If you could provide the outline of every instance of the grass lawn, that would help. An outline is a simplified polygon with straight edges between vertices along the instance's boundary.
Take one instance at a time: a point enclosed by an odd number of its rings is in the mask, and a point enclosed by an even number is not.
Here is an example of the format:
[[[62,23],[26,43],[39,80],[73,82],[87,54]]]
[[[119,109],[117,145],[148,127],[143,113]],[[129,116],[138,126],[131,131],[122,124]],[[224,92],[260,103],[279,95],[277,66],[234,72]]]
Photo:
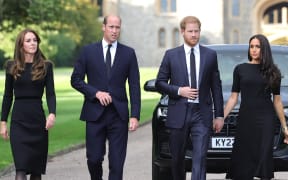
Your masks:
[[[56,68],[54,71],[55,85],[57,100],[57,112],[56,123],[54,127],[50,130],[49,135],[49,155],[52,155],[62,150],[67,149],[76,145],[84,143],[85,133],[85,123],[79,120],[79,117],[83,101],[83,97],[80,93],[73,89],[70,85],[70,77],[72,70],[71,68]],[[152,112],[160,96],[158,93],[145,92],[143,89],[143,86],[146,80],[156,78],[157,68],[140,68],[141,82],[141,88],[142,104],[141,111],[140,124],[150,120],[152,116]],[[13,163],[13,161],[9,141],[4,141],[1,137],[0,144],[0,171],[4,169]],[[2,105],[2,101],[4,86],[5,76],[3,71],[0,71],[0,101]],[[43,104],[45,109],[47,109],[46,105],[45,98],[43,98]]]

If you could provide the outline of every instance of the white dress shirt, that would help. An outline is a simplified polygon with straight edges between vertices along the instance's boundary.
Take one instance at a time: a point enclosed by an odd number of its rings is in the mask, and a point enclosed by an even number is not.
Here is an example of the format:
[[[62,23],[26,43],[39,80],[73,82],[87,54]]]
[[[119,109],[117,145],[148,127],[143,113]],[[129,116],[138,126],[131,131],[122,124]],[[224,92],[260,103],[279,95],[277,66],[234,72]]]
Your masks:
[[[117,41],[116,41],[110,45],[113,45],[110,47],[111,61],[111,66],[113,66],[115,56],[117,47]],[[106,53],[108,49],[108,45],[109,45],[103,38],[102,42],[103,52],[104,58],[105,63],[106,61]]]
[[[195,60],[196,74],[196,81],[197,89],[199,89],[199,79],[200,63],[200,53],[199,44],[197,44],[193,47],[190,46],[184,43],[184,48],[186,60],[187,70],[188,74],[189,84],[191,87],[191,83],[190,68],[190,57],[192,47],[194,51]],[[194,100],[188,99],[188,102],[197,103],[199,103],[199,99],[197,98]]]

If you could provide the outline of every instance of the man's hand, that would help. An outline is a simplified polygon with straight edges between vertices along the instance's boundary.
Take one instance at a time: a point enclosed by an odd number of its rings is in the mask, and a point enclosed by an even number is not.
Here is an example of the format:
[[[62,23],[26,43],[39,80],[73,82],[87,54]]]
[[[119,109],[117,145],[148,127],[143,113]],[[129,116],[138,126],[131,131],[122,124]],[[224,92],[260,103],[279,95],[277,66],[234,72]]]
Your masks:
[[[137,130],[138,126],[139,126],[139,122],[138,122],[137,118],[135,118],[131,117],[129,121],[129,131],[133,131]]]
[[[100,101],[101,105],[106,106],[108,106],[111,102],[112,104],[112,98],[109,93],[101,91],[98,91],[96,94],[96,98]]]
[[[213,121],[213,130],[217,133],[218,133],[222,130],[224,123],[224,118],[215,118]]]
[[[184,87],[180,87],[179,90],[179,95],[183,97],[187,97],[186,98],[194,100],[195,99],[198,97],[198,89],[193,89],[188,86]]]

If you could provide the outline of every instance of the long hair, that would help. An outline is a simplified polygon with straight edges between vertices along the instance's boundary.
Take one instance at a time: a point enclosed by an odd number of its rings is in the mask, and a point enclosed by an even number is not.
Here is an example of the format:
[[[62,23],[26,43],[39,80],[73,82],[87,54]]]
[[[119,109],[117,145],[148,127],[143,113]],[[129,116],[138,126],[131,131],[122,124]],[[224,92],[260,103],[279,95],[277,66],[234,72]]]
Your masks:
[[[25,29],[18,34],[15,44],[14,55],[14,56],[13,60],[14,62],[10,69],[10,73],[13,75],[14,79],[16,79],[21,76],[21,72],[23,72],[25,68],[25,57],[23,48],[24,38],[27,33],[30,32],[34,34],[37,40],[37,49],[35,53],[33,58],[32,71],[31,73],[33,82],[35,80],[43,79],[45,77],[46,73],[46,69],[45,64],[46,58],[42,52],[39,47],[41,40],[39,36],[34,30],[30,29]]]
[[[258,39],[260,43],[260,57],[261,73],[264,78],[268,83],[268,85],[270,88],[274,88],[278,86],[280,86],[281,80],[281,73],[278,67],[275,65],[273,60],[271,48],[268,40],[264,35],[260,34],[255,34],[257,35],[252,36],[249,41],[248,56],[249,61],[252,61],[252,58],[250,54],[250,44],[253,39]]]

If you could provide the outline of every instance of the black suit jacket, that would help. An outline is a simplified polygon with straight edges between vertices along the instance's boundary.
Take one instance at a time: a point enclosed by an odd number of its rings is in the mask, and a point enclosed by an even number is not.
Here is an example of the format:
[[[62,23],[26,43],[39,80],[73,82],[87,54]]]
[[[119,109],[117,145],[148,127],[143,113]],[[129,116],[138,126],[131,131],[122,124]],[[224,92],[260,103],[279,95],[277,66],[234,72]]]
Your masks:
[[[96,91],[104,91],[109,92],[112,97],[113,103],[122,120],[128,121],[129,117],[128,102],[126,91],[126,82],[128,79],[131,110],[131,117],[136,117],[139,121],[140,115],[140,83],[139,70],[136,55],[133,49],[118,42],[114,62],[111,71],[110,77],[108,80],[104,59],[102,43],[98,42],[84,47],[78,59],[75,64],[71,79],[71,85],[85,96],[85,98],[80,117],[81,120],[90,121],[97,121],[103,112],[105,107],[101,105],[96,96]],[[86,75],[87,80],[84,79]]]

